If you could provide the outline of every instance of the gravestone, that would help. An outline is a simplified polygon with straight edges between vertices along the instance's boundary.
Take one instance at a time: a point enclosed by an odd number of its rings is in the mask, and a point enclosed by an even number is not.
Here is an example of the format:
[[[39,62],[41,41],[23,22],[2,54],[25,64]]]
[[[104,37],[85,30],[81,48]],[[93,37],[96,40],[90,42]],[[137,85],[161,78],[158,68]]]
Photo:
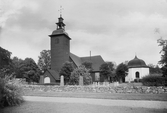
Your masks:
[[[119,82],[114,82],[114,86],[116,87],[119,86]]]
[[[79,79],[79,85],[82,86],[83,86],[83,76],[80,76]]]
[[[64,77],[65,76],[61,75],[60,84],[60,86],[64,86]]]
[[[43,84],[44,82],[44,76],[40,76],[40,84]]]

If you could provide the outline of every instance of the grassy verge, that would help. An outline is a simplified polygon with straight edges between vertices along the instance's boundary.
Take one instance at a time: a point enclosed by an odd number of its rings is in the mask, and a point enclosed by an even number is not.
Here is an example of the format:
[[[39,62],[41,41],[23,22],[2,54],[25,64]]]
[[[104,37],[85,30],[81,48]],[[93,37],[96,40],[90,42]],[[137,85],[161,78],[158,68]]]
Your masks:
[[[37,91],[34,91],[30,92],[26,92],[25,91],[24,96],[36,96],[53,97],[66,97],[83,98],[88,98],[105,99],[113,99],[130,100],[152,100],[163,101],[167,101],[167,95],[166,93],[162,94],[138,94],[128,93],[130,94],[124,93],[95,93],[75,92],[76,93],[70,92],[45,92]]]

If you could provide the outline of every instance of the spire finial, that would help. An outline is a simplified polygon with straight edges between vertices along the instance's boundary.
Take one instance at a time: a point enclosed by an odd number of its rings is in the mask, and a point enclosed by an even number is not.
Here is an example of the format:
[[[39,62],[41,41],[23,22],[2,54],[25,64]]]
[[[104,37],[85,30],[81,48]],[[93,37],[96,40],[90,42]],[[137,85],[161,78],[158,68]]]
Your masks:
[[[135,51],[135,58],[137,58],[137,55]]]
[[[58,10],[60,13],[60,17],[62,17],[62,10],[64,10],[61,5],[59,10]]]

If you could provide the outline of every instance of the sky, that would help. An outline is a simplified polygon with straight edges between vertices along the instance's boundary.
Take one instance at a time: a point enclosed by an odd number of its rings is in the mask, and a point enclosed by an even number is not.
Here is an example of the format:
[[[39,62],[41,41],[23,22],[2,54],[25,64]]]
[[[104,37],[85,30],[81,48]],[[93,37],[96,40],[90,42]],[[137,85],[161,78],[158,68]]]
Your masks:
[[[137,57],[144,60],[148,64],[152,64],[156,65],[161,58],[160,50],[163,49],[158,45],[157,40],[161,37],[167,40],[167,0],[0,0],[0,46],[6,49],[12,53],[12,57],[16,56],[22,59],[29,58],[33,58],[37,63],[41,50],[50,50],[50,39],[49,35],[56,29],[56,23],[60,15],[59,9],[61,5],[63,7],[62,16],[66,25],[66,31],[72,39],[70,42],[70,52],[80,57],[89,56],[91,51],[91,56],[97,55],[101,55],[104,61],[111,61],[119,64],[122,62],[132,60],[137,54]],[[158,32],[155,32],[155,29],[158,29]]]

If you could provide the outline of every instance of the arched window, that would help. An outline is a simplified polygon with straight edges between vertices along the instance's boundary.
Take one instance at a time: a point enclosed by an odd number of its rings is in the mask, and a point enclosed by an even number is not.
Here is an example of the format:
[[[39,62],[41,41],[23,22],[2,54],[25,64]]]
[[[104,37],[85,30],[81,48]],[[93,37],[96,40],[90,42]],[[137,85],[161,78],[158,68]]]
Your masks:
[[[44,83],[50,83],[50,78],[49,77],[45,77],[44,79]]]
[[[136,78],[140,78],[140,73],[138,72],[136,72],[135,76],[136,74]]]

